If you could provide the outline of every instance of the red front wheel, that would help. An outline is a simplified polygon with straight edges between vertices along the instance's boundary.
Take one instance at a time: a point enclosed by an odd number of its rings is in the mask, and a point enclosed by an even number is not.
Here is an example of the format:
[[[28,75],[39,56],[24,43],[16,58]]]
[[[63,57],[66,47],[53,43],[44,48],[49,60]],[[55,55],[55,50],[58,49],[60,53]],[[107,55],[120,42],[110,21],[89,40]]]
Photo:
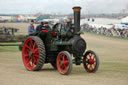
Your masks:
[[[72,70],[72,58],[69,52],[65,51],[63,51],[59,53],[57,57],[57,67],[59,72],[64,75],[68,75]]]
[[[94,51],[89,50],[89,51],[86,52],[83,58],[83,64],[86,71],[91,73],[92,72],[96,72],[99,66],[99,58]]]
[[[43,42],[40,38],[35,36],[30,36],[32,37],[28,37],[25,41],[23,45],[22,52],[22,56],[23,62],[25,66],[28,70],[37,71],[35,70],[40,70],[43,65],[45,61],[45,47]]]

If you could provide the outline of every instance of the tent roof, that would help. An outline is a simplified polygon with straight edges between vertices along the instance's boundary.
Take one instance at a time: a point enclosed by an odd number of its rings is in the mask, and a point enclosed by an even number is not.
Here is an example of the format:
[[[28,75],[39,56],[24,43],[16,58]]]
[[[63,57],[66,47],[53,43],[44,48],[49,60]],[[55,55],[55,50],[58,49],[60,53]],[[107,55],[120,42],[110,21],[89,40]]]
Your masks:
[[[121,19],[121,22],[124,23],[128,23],[128,16],[126,17]]]

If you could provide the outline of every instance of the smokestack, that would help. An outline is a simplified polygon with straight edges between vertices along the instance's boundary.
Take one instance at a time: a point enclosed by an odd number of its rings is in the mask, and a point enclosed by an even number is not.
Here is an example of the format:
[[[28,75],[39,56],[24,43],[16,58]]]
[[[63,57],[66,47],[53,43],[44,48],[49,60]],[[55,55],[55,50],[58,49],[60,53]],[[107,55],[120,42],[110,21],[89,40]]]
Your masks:
[[[75,34],[80,31],[80,15],[81,7],[73,7],[74,15],[74,24],[75,28],[74,29],[74,34]]]

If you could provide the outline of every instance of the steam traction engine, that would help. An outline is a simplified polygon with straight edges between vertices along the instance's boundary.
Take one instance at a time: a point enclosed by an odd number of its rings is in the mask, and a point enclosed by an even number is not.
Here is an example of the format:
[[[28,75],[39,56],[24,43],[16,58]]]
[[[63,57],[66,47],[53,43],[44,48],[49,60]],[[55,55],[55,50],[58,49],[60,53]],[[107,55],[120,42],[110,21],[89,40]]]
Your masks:
[[[40,32],[34,34],[36,35],[32,36],[29,36],[24,42],[22,50],[22,54],[23,62],[27,70],[33,71],[37,71],[40,70],[45,63],[51,63],[52,66],[60,72],[60,74],[67,75],[72,71],[72,64],[81,65],[79,64],[83,63],[84,67],[87,72],[96,72],[98,68],[99,64],[99,60],[98,57],[95,52],[94,52],[90,50],[86,51],[86,54],[85,52],[86,48],[86,44],[85,40],[81,38],[80,33],[81,35],[80,28],[80,13],[81,7],[75,7],[73,8],[74,12],[74,28],[69,22],[68,26],[64,26],[64,24],[63,23],[59,23],[54,26],[53,27],[51,30],[43,30]]]

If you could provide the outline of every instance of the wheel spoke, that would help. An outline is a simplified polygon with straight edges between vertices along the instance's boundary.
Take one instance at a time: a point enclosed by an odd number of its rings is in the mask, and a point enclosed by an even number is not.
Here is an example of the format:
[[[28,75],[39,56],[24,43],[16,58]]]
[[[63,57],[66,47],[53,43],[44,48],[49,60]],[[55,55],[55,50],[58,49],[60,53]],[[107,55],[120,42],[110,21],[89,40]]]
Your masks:
[[[61,71],[63,69],[64,65],[62,64],[60,65]]]
[[[36,62],[37,65],[39,60],[39,59],[37,57]]]
[[[90,59],[92,59],[92,53],[89,54]]]
[[[91,64],[89,68],[91,72],[92,69],[92,65]]]
[[[38,58],[35,58],[34,56],[34,61],[37,65],[38,61]]]
[[[30,61],[28,57],[26,64],[27,62],[27,66],[30,65]]]
[[[90,59],[90,56],[87,55],[86,59]]]
[[[36,54],[33,55],[36,56],[38,58],[40,56]]]
[[[34,55],[38,55],[39,57],[39,52],[38,51],[34,53]]]
[[[95,63],[97,61],[94,60],[93,62]]]
[[[68,64],[68,60],[64,60],[64,64],[67,65]]]
[[[32,60],[32,66],[31,64],[32,68],[34,68],[34,64],[35,66],[34,61],[36,60]],[[34,59],[34,58],[33,57],[33,59]]]
[[[40,48],[36,48],[35,50],[34,48],[34,53],[40,52],[37,50]]]
[[[64,62],[65,58],[64,60],[65,55],[64,54],[62,58]]]
[[[29,51],[29,49],[25,49],[27,50],[24,52],[28,53]]]
[[[63,61],[60,61],[60,66],[63,66]]]
[[[95,57],[95,55],[93,58],[94,61]]]
[[[64,70],[67,71],[67,69],[68,69],[66,65],[64,63]]]
[[[31,63],[32,62],[33,58],[32,56],[30,59]]]
[[[26,58],[26,63],[29,63],[29,58]]]
[[[94,64],[92,64],[92,69],[96,69],[94,67]]]
[[[33,57],[29,57],[29,61],[32,62]]]
[[[97,65],[93,64],[95,70],[96,67],[96,66]]]
[[[33,49],[35,49],[36,43],[34,41]]]
[[[24,46],[26,47],[32,51],[34,50],[27,45]]]
[[[31,48],[33,48],[33,44],[32,40],[30,40],[30,44]]]

